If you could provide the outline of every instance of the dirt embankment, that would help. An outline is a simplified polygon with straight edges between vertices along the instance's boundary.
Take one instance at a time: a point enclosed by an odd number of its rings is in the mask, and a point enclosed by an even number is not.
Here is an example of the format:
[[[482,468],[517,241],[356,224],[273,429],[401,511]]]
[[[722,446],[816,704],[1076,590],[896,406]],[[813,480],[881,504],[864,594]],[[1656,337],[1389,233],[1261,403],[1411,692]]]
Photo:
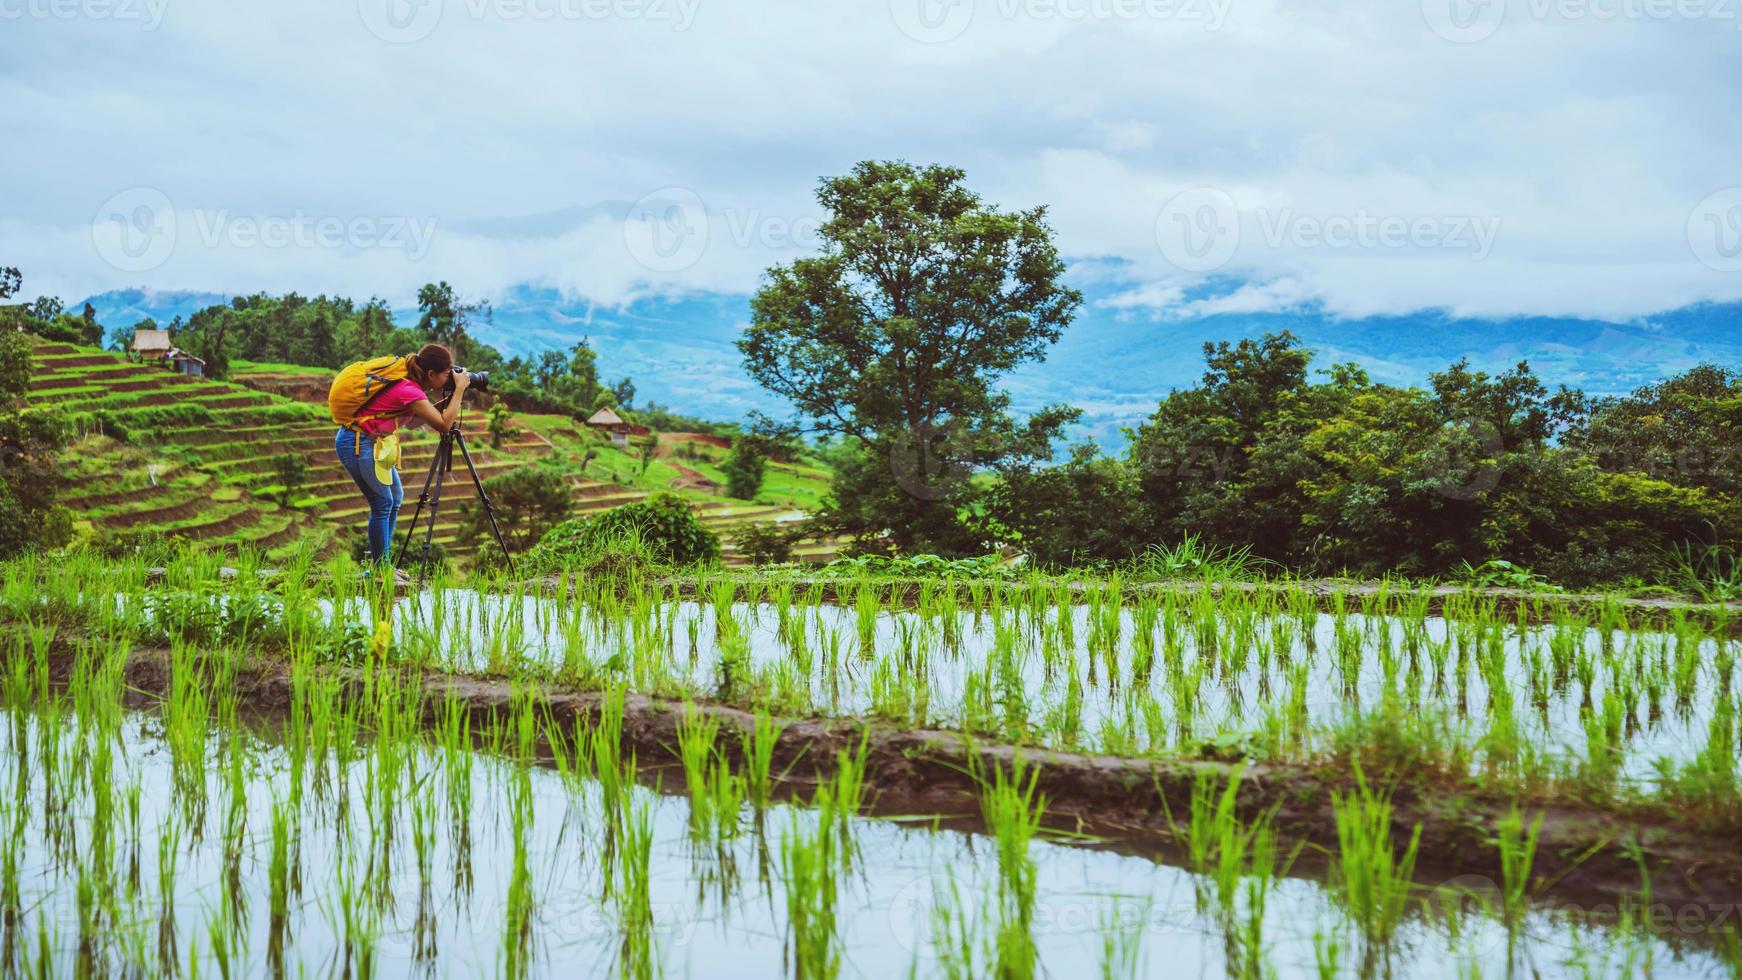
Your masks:
[[[974,743],[953,732],[901,729],[855,720],[788,720],[778,739],[773,765],[784,792],[804,797],[835,772],[837,752],[866,747],[869,809],[885,816],[934,816],[949,826],[979,828],[979,775],[1020,763],[1036,773],[1051,828],[1098,837],[1100,845],[1178,861],[1174,820],[1186,821],[1194,785],[1203,774],[1222,782],[1239,774],[1238,808],[1249,819],[1271,811],[1285,840],[1308,844],[1294,871],[1311,875],[1336,844],[1332,791],[1351,791],[1346,778],[1296,767],[1256,765],[1239,768],[1224,762],[1142,760]],[[1539,891],[1563,905],[1612,905],[1640,891],[1642,862],[1650,870],[1653,902],[1715,915],[1734,912],[1742,901],[1742,858],[1734,836],[1660,821],[1645,821],[1576,804],[1523,806],[1525,818],[1544,817],[1533,875]],[[1401,841],[1421,825],[1419,881],[1431,885],[1464,875],[1499,883],[1502,875],[1495,828],[1512,811],[1512,801],[1427,792],[1404,782],[1393,790],[1395,836]],[[475,732],[508,715],[517,701],[509,681],[431,672],[423,678],[426,722],[437,725],[451,698],[472,713]],[[631,693],[627,697],[622,739],[646,766],[674,765],[684,704]],[[240,704],[250,711],[282,716],[293,694],[288,668],[277,661],[256,658],[236,673]],[[598,692],[554,690],[538,695],[537,713],[563,731],[597,720],[604,697]],[[125,680],[142,705],[167,695],[171,669],[167,650],[138,649],[129,656]],[[723,744],[732,747],[755,726],[752,713],[725,705],[697,704],[696,709],[720,723]],[[74,653],[62,643],[54,656],[57,673],[68,674]],[[348,668],[332,668],[355,680]]]

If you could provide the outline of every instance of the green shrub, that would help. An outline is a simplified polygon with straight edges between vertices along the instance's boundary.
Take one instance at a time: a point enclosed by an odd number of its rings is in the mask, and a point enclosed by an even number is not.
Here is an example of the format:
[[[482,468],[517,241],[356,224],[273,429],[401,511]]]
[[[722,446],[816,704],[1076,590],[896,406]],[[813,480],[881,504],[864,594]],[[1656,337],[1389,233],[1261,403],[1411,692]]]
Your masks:
[[[716,561],[720,555],[719,538],[702,524],[686,503],[675,494],[660,493],[643,502],[625,505],[584,520],[567,520],[550,529],[526,555],[525,570],[540,573],[571,569],[595,559],[601,553],[619,549],[643,553],[651,560],[662,563],[683,565]]]
[[[549,464],[520,467],[482,481],[496,512],[497,523],[510,548],[516,551],[524,551],[542,538],[545,533],[568,517],[572,511],[572,484],[568,476]],[[469,537],[482,541],[493,537],[489,516],[483,508],[473,502],[466,505],[464,526]]]
[[[309,472],[307,460],[300,452],[290,451],[275,455],[271,461],[274,474],[281,485],[280,504],[284,507],[289,507],[293,496],[306,484]]]
[[[755,498],[763,481],[766,457],[760,440],[747,436],[740,436],[734,443],[731,453],[721,465],[721,470],[727,477],[726,494],[737,499],[751,500]]]
[[[101,529],[86,546],[107,558],[117,560],[137,558],[149,565],[167,565],[181,557],[194,544],[183,535],[151,528],[126,528],[117,530]]]
[[[798,540],[806,535],[808,527],[802,522],[774,523],[750,522],[737,527],[731,535],[741,554],[757,565],[785,563],[791,559],[791,550]]]

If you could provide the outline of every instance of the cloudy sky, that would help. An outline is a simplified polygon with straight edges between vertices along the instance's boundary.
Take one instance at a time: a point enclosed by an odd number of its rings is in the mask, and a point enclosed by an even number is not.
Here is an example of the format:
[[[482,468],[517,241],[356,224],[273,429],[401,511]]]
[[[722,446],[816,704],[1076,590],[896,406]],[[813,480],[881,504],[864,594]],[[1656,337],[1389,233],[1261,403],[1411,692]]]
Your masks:
[[[654,293],[748,293],[765,266],[814,248],[816,181],[870,157],[965,167],[972,187],[1007,208],[1047,204],[1074,277],[1120,308],[1166,316],[1318,305],[1339,316],[1441,309],[1467,315],[1568,314],[1623,319],[1701,301],[1742,298],[1741,0],[667,0],[0,0],[1,263],[23,268],[27,292],[75,298],[113,288],[327,292],[404,302],[420,283],[440,278],[485,298],[524,284],[611,306]]]

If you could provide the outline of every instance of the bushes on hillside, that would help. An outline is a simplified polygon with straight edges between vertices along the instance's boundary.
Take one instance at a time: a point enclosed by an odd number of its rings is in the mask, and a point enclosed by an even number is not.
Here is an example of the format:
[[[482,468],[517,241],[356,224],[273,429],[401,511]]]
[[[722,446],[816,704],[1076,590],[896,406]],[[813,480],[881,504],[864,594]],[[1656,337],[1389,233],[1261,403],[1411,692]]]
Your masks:
[[[0,331],[0,559],[37,547],[58,547],[71,538],[71,514],[55,500],[62,478],[53,454],[64,444],[68,432],[64,418],[49,409],[15,407],[29,386],[31,343],[27,335],[16,331]]]
[[[759,491],[764,475],[766,456],[760,440],[744,435],[735,440],[731,453],[720,466],[728,481],[726,490],[727,496],[747,500],[754,499]]]
[[[1335,365],[1322,382],[1308,380],[1309,356],[1290,335],[1205,346],[1209,368],[1201,385],[1171,393],[1136,434],[1128,458],[1149,516],[1144,538],[1166,542],[1197,532],[1213,547],[1250,547],[1254,555],[1309,572],[1438,576],[1496,559],[1514,560],[1569,586],[1655,577],[1678,544],[1734,540],[1742,530],[1742,501],[1719,492],[1722,482],[1680,482],[1606,469],[1587,450],[1623,443],[1621,419],[1655,417],[1623,400],[1603,403],[1595,417],[1576,391],[1549,392],[1524,364],[1494,377],[1461,363],[1431,376],[1430,390],[1375,383],[1355,365]],[[1711,427],[1731,389],[1714,377],[1692,382],[1670,381],[1639,396],[1652,405],[1696,389],[1707,402],[1684,410],[1676,430],[1683,442],[1706,449],[1720,443]],[[1078,476],[1071,485],[1101,502],[1091,510],[1117,515],[1123,490]],[[1576,435],[1563,445],[1554,438],[1561,430]]]
[[[567,518],[572,511],[572,483],[565,474],[551,466],[537,465],[520,467],[484,480],[483,485],[495,508],[498,525],[510,548],[522,552],[537,542],[552,528]],[[493,537],[488,514],[481,506],[471,503],[466,508],[466,533],[481,543]]]
[[[676,494],[662,493],[641,502],[625,505],[586,519],[565,521],[548,530],[524,559],[525,570],[542,574],[582,566],[616,547],[644,554],[659,563],[683,565],[716,561],[720,555],[719,538],[701,522],[687,504]]]
[[[1123,461],[1099,455],[1093,443],[1076,447],[1067,461],[1055,467],[1012,469],[988,491],[986,509],[992,524],[989,537],[1012,539],[1042,565],[1079,566],[1103,560],[1122,560],[1144,549],[1147,517],[1135,474]]]
[[[751,521],[738,526],[732,533],[732,540],[742,555],[755,565],[778,564],[790,561],[793,548],[800,539],[811,533],[808,524],[802,521],[782,522],[763,522]]]

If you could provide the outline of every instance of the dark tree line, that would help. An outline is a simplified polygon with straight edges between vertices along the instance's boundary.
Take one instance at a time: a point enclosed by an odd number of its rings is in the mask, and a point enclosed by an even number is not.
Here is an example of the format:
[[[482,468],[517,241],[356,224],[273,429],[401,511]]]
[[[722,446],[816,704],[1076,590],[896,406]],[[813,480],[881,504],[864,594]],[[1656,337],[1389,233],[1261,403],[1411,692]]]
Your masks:
[[[548,350],[530,358],[506,357],[476,336],[478,326],[489,322],[493,312],[486,302],[467,302],[446,282],[427,284],[418,293],[419,319],[413,326],[398,325],[384,300],[376,298],[360,305],[341,297],[253,294],[196,312],[186,322],[169,324],[172,342],[206,360],[208,374],[223,377],[231,360],[267,361],[336,369],[357,360],[413,351],[429,342],[444,343],[455,351],[457,362],[470,370],[491,372],[491,391],[521,410],[569,414],[583,417],[605,404],[628,406],[634,398],[634,386],[627,378],[608,386],[599,379],[596,354],[584,339],[564,351]]]

